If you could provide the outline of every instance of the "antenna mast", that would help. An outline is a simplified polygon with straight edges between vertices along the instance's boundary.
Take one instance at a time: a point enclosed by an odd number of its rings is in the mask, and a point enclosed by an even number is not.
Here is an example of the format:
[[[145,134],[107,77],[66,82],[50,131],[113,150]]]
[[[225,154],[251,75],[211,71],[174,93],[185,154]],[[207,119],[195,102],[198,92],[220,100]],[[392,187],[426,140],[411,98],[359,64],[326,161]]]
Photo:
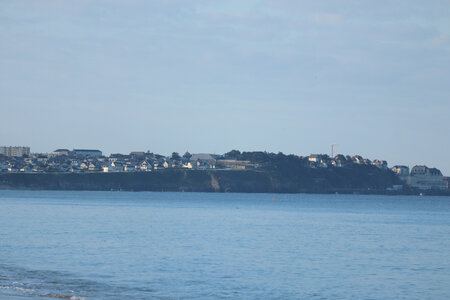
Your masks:
[[[335,157],[334,156],[334,147],[336,146],[340,146],[337,144],[331,144],[331,158]]]

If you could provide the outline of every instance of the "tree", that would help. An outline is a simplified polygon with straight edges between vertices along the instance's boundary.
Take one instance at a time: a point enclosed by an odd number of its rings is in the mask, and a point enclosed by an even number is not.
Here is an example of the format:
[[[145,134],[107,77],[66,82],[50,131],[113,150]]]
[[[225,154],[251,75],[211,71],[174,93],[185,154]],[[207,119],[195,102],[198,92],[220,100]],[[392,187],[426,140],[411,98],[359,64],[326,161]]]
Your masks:
[[[173,160],[180,160],[181,158],[179,154],[177,152],[173,152],[171,158]]]
[[[183,156],[183,158],[187,159],[188,161],[192,156],[189,152],[185,152]]]
[[[228,159],[238,159],[241,154],[242,153],[238,150],[232,150],[224,154],[224,157]]]

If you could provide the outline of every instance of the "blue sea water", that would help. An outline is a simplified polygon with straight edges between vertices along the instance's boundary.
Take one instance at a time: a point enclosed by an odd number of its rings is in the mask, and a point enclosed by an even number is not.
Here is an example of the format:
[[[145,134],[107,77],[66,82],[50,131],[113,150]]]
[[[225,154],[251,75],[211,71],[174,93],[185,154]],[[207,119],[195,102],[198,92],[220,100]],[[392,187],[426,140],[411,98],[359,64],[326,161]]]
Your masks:
[[[450,197],[338,195],[324,195],[220,194],[198,193],[32,191],[0,191],[0,299],[13,299],[17,296],[40,299],[62,297],[74,299],[344,299],[450,299]]]

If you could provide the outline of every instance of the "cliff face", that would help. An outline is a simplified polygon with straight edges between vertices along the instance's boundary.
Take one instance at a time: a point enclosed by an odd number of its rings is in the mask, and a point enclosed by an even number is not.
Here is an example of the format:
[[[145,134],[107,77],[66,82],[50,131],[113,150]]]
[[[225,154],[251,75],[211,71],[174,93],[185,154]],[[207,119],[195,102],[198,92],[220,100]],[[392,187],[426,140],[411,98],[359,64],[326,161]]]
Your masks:
[[[359,167],[357,168],[303,169],[291,173],[286,172],[247,170],[208,170],[204,171],[198,170],[169,169],[150,172],[118,173],[51,173],[31,174],[22,173],[0,174],[0,189],[70,190],[116,190],[139,191],[181,191],[204,192],[269,192],[288,193],[311,192],[322,192],[383,191],[394,184],[401,184],[395,175],[391,172],[372,167]]]

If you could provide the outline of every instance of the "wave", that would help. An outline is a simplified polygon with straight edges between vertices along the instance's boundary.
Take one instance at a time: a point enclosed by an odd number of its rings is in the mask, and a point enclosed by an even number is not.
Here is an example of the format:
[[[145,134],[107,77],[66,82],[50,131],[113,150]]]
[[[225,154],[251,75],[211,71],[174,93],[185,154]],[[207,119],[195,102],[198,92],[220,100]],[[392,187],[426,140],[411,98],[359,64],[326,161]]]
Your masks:
[[[31,270],[15,266],[4,264],[0,264],[0,290],[5,294],[12,296],[41,297],[60,299],[81,300],[85,300],[87,296],[84,296],[85,290],[92,289],[92,286],[99,286],[97,282],[77,278],[68,272],[63,272],[43,270]]]
[[[55,298],[60,299],[79,300],[86,300],[86,298],[84,297],[70,295],[56,294],[40,294],[36,289],[28,288],[24,288],[16,286],[6,286],[0,285],[0,290],[3,290],[9,292],[6,294],[11,295],[15,295],[35,297],[40,297]],[[18,293],[13,293],[16,292]]]
[[[54,294],[49,294],[45,295],[39,295],[43,297],[54,298],[62,299],[79,300],[85,300],[85,297],[72,296],[68,295]]]
[[[0,264],[0,293],[10,296],[39,297],[44,297],[58,299],[83,300],[92,298],[117,299],[132,299],[153,298],[152,295],[153,290],[149,288],[135,287],[117,285],[91,280],[79,278],[74,274],[67,272],[44,270],[32,270],[7,264]]]

